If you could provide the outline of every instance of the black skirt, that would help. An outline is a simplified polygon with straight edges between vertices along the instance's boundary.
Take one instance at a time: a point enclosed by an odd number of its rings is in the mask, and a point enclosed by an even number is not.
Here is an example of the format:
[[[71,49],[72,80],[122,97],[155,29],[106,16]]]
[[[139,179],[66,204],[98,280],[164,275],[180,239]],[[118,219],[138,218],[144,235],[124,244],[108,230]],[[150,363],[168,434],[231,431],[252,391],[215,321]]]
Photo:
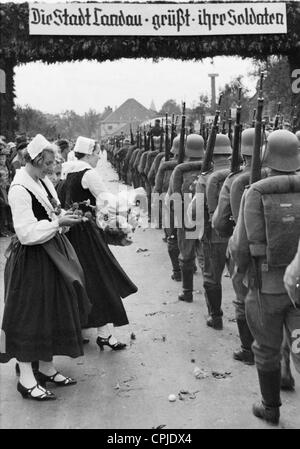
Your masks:
[[[103,231],[98,228],[94,222],[87,221],[71,228],[67,235],[71,243],[75,250],[85,275],[87,293],[92,304],[91,312],[88,319],[88,323],[86,327],[97,327],[102,326],[108,323],[112,323],[116,326],[120,326],[128,324],[128,318],[121,299],[137,292],[137,288],[123,270],[106,243]]]
[[[83,355],[81,328],[86,322],[91,306],[85,290],[83,273],[77,257],[74,250],[65,236],[57,234],[54,238],[43,244],[29,246],[20,244],[18,240],[11,246],[5,269],[5,304],[1,334],[0,357],[0,362],[6,362],[15,357],[22,362],[28,362],[36,360],[50,361],[54,355],[63,355],[75,358]]]

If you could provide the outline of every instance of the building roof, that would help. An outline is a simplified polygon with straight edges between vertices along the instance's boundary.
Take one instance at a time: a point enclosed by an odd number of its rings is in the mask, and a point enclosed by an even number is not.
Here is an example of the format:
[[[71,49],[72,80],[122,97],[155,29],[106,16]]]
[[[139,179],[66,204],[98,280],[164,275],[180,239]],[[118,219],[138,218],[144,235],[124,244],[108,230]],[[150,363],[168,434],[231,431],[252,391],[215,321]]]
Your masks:
[[[133,98],[131,98],[126,100],[123,104],[104,119],[102,123],[134,123],[144,121],[153,117],[154,117],[155,113],[149,110]]]

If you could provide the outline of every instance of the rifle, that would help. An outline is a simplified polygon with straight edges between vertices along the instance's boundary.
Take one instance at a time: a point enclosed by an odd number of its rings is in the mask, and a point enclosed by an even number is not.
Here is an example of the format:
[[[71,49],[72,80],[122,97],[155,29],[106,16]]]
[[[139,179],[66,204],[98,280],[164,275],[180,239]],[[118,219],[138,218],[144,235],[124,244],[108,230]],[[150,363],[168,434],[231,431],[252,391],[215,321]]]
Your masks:
[[[222,130],[222,134],[226,135],[226,111],[224,111],[223,115]]]
[[[146,131],[145,124],[144,127],[143,133],[144,137],[144,140],[143,138],[144,142],[143,141],[144,150],[146,151],[148,145],[148,141]]]
[[[175,121],[172,131],[171,136],[172,141],[171,139],[171,146],[172,146],[174,138],[177,136],[177,132],[176,130],[179,118],[178,114],[177,116],[176,114]]]
[[[150,144],[148,148],[148,150],[153,151],[155,150],[154,142],[154,138],[152,137],[154,137],[151,131],[151,127],[150,129]]]
[[[253,129],[255,126],[256,112],[257,112],[255,108],[253,111],[252,124]]]
[[[230,141],[231,145],[232,143],[232,123],[231,110],[229,107],[228,114],[228,137]]]
[[[168,120],[168,115],[166,112],[166,117],[165,134],[165,161],[169,161],[169,150],[170,152],[169,143],[169,137]]]
[[[296,133],[297,127],[297,115],[296,113],[297,109],[296,104],[293,109],[292,120],[292,132],[295,133]]]
[[[162,152],[163,150],[163,133],[162,131],[159,137],[160,137],[160,142],[159,151]]]
[[[233,149],[231,160],[231,172],[234,173],[238,172],[240,168],[240,152],[241,130],[241,108],[242,110],[241,103],[241,98],[242,88],[239,88],[238,93],[238,102],[236,116],[236,121],[234,126],[234,130]]]
[[[273,129],[273,131],[278,129],[279,128],[280,112],[281,106],[281,102],[278,102],[277,107],[277,112],[275,118]]]
[[[262,132],[262,115],[264,102],[263,93],[263,83],[264,73],[261,73],[260,79],[260,83],[257,109],[255,127],[255,131],[254,146],[251,167],[250,184],[251,184],[261,179],[261,154]]]
[[[279,129],[283,129],[284,118],[283,114],[281,114],[279,126]]]
[[[261,73],[260,80],[260,85],[259,90],[257,112],[256,116],[255,129],[255,135],[253,152],[251,168],[250,181],[250,185],[260,180],[261,176],[261,151],[262,129],[262,115],[264,102],[263,95],[263,83],[264,73]],[[263,325],[262,318],[262,302],[260,293],[262,284],[260,268],[258,259],[252,256],[251,259],[254,272],[258,298],[259,315],[260,319],[260,324]]]
[[[205,143],[205,148],[207,147],[207,143],[209,135],[211,128],[211,122],[207,122],[205,128],[205,138],[204,136]]]
[[[207,172],[211,170],[213,155],[215,145],[216,137],[218,130],[218,122],[220,114],[220,107],[223,94],[220,94],[219,100],[217,108],[211,130],[208,140],[206,149],[205,154],[202,165],[202,174],[206,174]]]
[[[179,151],[178,158],[178,164],[182,163],[184,161],[185,145],[185,122],[186,118],[185,113],[185,102],[183,102],[182,111],[182,119],[180,137]]]
[[[148,133],[147,146],[145,149],[145,151],[149,151],[151,147],[152,141],[151,136],[152,138],[152,127],[150,123],[149,125],[149,129]]]
[[[133,133],[132,126],[130,123],[130,131],[131,141],[131,145],[134,145],[135,141],[134,143],[134,138]]]

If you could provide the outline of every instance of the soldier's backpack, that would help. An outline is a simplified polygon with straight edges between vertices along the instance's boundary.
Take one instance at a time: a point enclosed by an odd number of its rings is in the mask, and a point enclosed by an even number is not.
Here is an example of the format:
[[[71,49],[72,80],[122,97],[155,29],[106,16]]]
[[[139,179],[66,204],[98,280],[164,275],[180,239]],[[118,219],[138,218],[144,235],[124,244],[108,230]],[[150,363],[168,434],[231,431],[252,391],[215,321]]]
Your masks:
[[[251,188],[259,193],[263,207],[265,224],[266,242],[266,251],[267,264],[271,267],[284,267],[290,264],[296,253],[300,236],[300,177],[297,173],[296,175],[285,175],[269,177],[262,180],[254,184]],[[256,221],[255,212],[252,219]]]
[[[163,161],[165,154],[164,152],[159,152],[156,156],[151,166],[150,170],[148,174],[148,180],[151,186],[154,187],[155,183],[156,173],[157,175],[160,165]]]
[[[187,199],[187,195],[190,195],[190,201],[192,201],[192,197],[191,188],[194,182],[198,177],[201,171],[202,165],[202,161],[201,160],[197,161],[185,162],[176,166],[173,177],[173,184],[172,188],[173,192],[181,195],[182,201]],[[184,207],[182,207],[182,222],[185,229],[190,229],[185,225],[189,221],[186,215],[189,204],[184,204]]]

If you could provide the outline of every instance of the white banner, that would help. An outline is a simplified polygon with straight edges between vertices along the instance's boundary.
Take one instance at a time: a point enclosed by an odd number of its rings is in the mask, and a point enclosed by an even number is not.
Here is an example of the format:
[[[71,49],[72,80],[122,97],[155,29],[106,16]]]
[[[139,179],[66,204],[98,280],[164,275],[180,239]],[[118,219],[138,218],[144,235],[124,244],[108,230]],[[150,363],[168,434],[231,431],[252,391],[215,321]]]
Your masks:
[[[175,4],[119,3],[59,3],[55,4],[37,3],[31,3],[29,21],[31,35],[106,35],[110,36],[121,35],[158,36],[215,35],[250,34],[274,34],[287,32],[286,4],[280,2],[272,3],[266,2],[262,3],[200,3],[196,4],[182,3]]]

